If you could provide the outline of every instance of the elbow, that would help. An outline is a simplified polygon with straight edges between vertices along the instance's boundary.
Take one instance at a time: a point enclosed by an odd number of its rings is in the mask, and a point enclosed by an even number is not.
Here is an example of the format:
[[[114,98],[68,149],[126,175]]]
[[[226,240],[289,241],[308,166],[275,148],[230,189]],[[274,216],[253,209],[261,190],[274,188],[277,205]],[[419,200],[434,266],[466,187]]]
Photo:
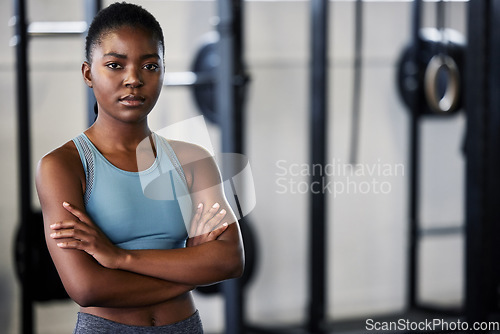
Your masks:
[[[241,278],[243,276],[244,270],[244,264],[242,264],[238,266],[233,270],[230,278]]]
[[[234,264],[236,265],[232,265],[225,268],[225,274],[223,279],[234,279],[241,278],[243,274],[244,270],[244,265],[242,264]]]
[[[239,278],[243,275],[245,264],[245,257],[243,251],[238,248],[230,250],[231,251],[226,250],[222,262],[221,260],[217,261],[215,267],[213,267],[211,272],[215,273],[216,277],[210,280],[210,284],[212,283],[221,281],[229,279]]]
[[[77,291],[81,289],[70,289],[72,290],[67,290],[67,292],[70,298],[81,307],[87,307],[92,306],[92,299],[90,295],[91,294],[84,293],[84,291]]]
[[[92,287],[87,284],[78,285],[73,283],[72,285],[65,288],[70,298],[81,307],[90,307],[98,305],[98,296],[92,291]]]
[[[71,297],[73,301],[83,308],[95,306],[95,303],[91,300],[92,299],[87,297],[89,296],[80,296],[76,297]]]
[[[228,268],[228,278],[239,278],[243,275],[245,266],[245,256],[243,251],[238,251],[233,255],[229,265]]]

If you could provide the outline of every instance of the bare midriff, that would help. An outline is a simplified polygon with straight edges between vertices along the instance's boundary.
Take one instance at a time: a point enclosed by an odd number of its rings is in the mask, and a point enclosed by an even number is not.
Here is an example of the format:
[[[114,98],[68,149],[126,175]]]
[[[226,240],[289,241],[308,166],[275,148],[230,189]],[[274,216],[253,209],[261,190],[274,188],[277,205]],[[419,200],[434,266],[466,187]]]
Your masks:
[[[186,319],[195,313],[196,309],[190,291],[177,297],[161,303],[149,306],[136,308],[115,308],[93,307],[81,307],[80,312],[91,314],[100,317],[119,323],[136,326],[160,326],[172,324]]]

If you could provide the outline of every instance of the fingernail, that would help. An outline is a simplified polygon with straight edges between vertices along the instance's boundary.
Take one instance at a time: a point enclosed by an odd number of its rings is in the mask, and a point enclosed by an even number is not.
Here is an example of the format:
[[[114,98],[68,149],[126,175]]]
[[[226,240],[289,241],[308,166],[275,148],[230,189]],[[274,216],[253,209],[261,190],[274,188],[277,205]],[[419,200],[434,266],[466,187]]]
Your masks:
[[[56,227],[56,223],[52,224],[51,223],[50,228],[55,228]]]
[[[223,209],[218,213],[222,215],[226,213],[226,211],[227,210]]]
[[[228,224],[229,223],[225,222],[222,224],[224,227],[228,226]]]
[[[52,233],[51,235],[50,233],[50,237],[54,238],[56,235],[56,233]]]
[[[212,208],[216,208],[219,207],[219,203],[215,203],[212,207]]]
[[[199,203],[198,205],[198,209],[202,208],[203,207],[203,203]]]
[[[57,243],[57,246],[61,247],[64,246],[64,243]]]
[[[68,202],[63,202],[63,206],[67,206],[66,207],[70,205]]]

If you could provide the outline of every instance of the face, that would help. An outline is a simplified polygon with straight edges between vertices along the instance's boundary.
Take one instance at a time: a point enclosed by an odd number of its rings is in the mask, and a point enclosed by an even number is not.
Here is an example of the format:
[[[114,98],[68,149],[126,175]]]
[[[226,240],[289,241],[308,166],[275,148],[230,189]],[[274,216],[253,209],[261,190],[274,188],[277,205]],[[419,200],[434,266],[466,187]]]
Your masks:
[[[91,64],[83,63],[82,71],[86,84],[93,89],[99,108],[98,118],[103,117],[125,123],[134,123],[145,121],[147,116],[154,106],[159,96],[162,87],[164,71],[161,45],[157,39],[153,38],[151,33],[144,30],[125,26],[107,33],[101,37],[101,42],[93,47]]]

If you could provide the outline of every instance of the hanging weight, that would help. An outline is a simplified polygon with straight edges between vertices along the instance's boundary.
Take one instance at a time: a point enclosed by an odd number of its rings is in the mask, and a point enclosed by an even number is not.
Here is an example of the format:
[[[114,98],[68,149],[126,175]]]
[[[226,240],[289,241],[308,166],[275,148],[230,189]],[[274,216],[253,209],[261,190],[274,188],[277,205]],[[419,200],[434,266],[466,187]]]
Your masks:
[[[440,54],[432,57],[428,64],[425,73],[424,84],[426,100],[429,107],[436,113],[448,113],[456,110],[460,99],[460,84],[461,80],[459,71],[456,63],[451,56]],[[444,93],[441,93],[439,86],[440,73],[446,75],[446,83]]]
[[[195,56],[192,66],[192,71],[195,73],[203,73],[215,79],[217,68],[220,62],[220,58],[217,52],[218,33],[209,33],[207,36]],[[215,87],[214,82],[207,82],[209,83],[193,85],[192,88],[193,97],[196,104],[201,113],[211,122],[216,123],[217,119],[215,105]]]
[[[44,233],[43,217],[41,212],[33,212],[30,217],[30,221],[20,224],[17,232],[14,246],[15,266],[17,275],[21,282],[28,285],[26,288],[30,295],[30,299],[34,301],[44,301],[68,299],[69,298],[65,290],[54,265],[46,245]],[[27,234],[28,244],[25,244],[25,239],[20,236]]]
[[[194,100],[199,110],[207,119],[213,123],[218,123],[216,112],[215,101],[215,89],[216,75],[220,62],[220,58],[218,52],[218,47],[219,35],[215,32],[211,32],[205,36],[198,51],[195,56],[191,68],[192,72],[188,72],[196,77],[194,81],[188,85],[192,87],[192,92]],[[243,104],[246,96],[246,88],[250,80],[250,76],[243,69],[242,72],[237,74],[233,79],[233,84],[238,88],[238,100],[241,108]]]
[[[450,29],[438,30],[434,28],[423,28],[420,33],[421,43],[421,48],[417,51],[414,45],[408,45],[403,51],[397,65],[397,84],[399,93],[404,103],[410,108],[415,94],[419,92],[417,98],[423,100],[421,114],[432,115],[452,115],[462,108],[462,99],[461,95],[463,83],[462,76],[464,65],[465,46],[464,37],[459,33]],[[415,51],[418,59],[417,65],[413,61]]]

